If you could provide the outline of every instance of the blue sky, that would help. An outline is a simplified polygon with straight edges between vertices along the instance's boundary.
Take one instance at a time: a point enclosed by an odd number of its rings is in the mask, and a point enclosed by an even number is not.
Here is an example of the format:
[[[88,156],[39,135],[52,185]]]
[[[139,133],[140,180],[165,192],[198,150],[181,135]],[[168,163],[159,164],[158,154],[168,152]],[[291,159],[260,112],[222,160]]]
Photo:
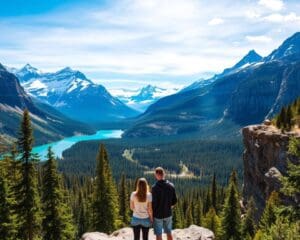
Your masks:
[[[47,1],[33,0],[0,0],[0,62],[5,65],[19,67],[28,63],[44,71],[54,71],[67,66],[80,70],[97,83],[101,83],[110,89],[119,88],[134,88],[150,83],[163,87],[180,87],[188,84],[200,78],[206,77],[234,64],[250,50],[255,49],[259,54],[266,56],[284,40],[294,33],[300,30],[300,1],[296,0],[157,0],[117,0],[113,1],[95,0],[51,0]]]

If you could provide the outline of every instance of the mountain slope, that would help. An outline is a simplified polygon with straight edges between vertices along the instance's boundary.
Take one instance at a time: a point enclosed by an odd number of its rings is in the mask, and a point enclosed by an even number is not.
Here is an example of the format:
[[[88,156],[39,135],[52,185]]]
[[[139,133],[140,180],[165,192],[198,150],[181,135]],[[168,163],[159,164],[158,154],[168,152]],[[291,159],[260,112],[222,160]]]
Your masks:
[[[206,79],[201,79],[195,82],[181,90],[181,92],[188,91],[195,89],[204,87],[216,81],[216,80],[226,76],[226,75],[231,74],[235,72],[237,72],[247,67],[252,64],[260,62],[263,58],[253,50],[250,50],[240,61],[233,66],[229,68],[224,69],[222,73],[214,75],[212,78]]]
[[[271,117],[278,112],[281,107],[291,102],[300,95],[300,52],[296,51],[291,52],[282,56],[281,52],[288,52],[281,49],[291,49],[290,45],[295,47],[292,48],[297,50],[300,43],[298,39],[299,34],[295,34],[281,45],[277,50],[273,52],[262,61],[258,56],[259,61],[230,72],[218,78],[211,84],[175,94],[161,99],[148,108],[146,112],[137,119],[135,126],[125,132],[124,136],[131,137],[141,136],[168,135],[198,132],[199,136],[208,137],[217,137],[221,135],[237,135],[241,126],[255,123],[259,123],[267,117]]]
[[[23,86],[28,93],[42,101],[51,105],[60,111],[73,119],[90,123],[114,121],[130,117],[136,116],[137,112],[127,106],[118,99],[110,95],[110,93],[101,85],[95,84],[82,73],[68,67],[54,73],[41,73],[35,68],[29,65],[25,65],[21,70],[16,72],[16,74],[21,80]]]
[[[24,90],[21,86],[16,76],[8,72],[0,63],[0,134],[3,135],[7,138],[13,140],[18,134],[19,125],[23,110],[26,108],[30,111],[36,144],[39,144],[60,139],[66,136],[82,133],[91,133],[93,132],[91,128],[84,124],[77,122],[66,117],[48,105],[33,101]]]

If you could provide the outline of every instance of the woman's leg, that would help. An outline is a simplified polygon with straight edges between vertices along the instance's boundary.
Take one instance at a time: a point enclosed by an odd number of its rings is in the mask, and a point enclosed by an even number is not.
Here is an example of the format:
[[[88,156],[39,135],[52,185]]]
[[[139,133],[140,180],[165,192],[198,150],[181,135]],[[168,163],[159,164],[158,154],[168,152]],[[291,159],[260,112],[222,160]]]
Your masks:
[[[147,227],[142,227],[142,230],[143,240],[148,240],[148,238],[149,228]]]
[[[134,240],[140,240],[140,232],[141,226],[139,225],[137,226],[133,226],[134,238]]]

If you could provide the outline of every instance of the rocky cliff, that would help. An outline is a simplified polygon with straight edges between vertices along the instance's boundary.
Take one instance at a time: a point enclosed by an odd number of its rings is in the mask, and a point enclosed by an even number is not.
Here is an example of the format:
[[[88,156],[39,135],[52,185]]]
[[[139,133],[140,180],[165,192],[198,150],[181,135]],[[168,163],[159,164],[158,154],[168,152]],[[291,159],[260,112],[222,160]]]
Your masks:
[[[173,235],[174,239],[179,240],[213,240],[214,238],[214,233],[211,231],[205,228],[194,225],[192,225],[188,228],[184,229],[176,229],[173,231]],[[124,228],[122,229],[117,231],[109,235],[103,233],[95,232],[86,233],[82,236],[81,240],[132,240],[133,238],[132,228]],[[153,229],[151,229],[149,235],[149,240],[154,240],[155,238],[154,234],[153,233]],[[166,238],[165,234],[164,233],[163,238],[165,240]]]
[[[245,149],[243,156],[244,166],[244,177],[243,196],[245,201],[249,200],[250,197],[253,196],[258,210],[258,214],[261,213],[265,205],[265,201],[273,190],[278,190],[280,187],[279,177],[286,174],[287,165],[288,159],[293,162],[297,160],[287,154],[289,139],[292,137],[300,138],[300,132],[289,132],[283,133],[268,122],[266,122],[261,125],[252,125],[244,128],[242,132]]]

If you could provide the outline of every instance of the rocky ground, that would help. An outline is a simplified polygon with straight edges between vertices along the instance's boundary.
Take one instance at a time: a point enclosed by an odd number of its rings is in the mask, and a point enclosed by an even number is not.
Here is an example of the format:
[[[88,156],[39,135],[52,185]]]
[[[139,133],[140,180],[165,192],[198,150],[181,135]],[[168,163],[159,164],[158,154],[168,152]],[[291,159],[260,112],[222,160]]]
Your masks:
[[[192,225],[188,228],[182,229],[175,229],[173,232],[173,236],[174,240],[210,240],[214,239],[214,233],[208,229],[194,225]],[[102,233],[96,232],[92,232],[86,233],[82,236],[81,240],[132,240],[133,238],[133,233],[131,228],[123,228],[109,235]],[[154,240],[155,236],[153,232],[153,229],[150,229],[149,238],[149,240]],[[163,240],[167,239],[165,233],[163,236]]]

